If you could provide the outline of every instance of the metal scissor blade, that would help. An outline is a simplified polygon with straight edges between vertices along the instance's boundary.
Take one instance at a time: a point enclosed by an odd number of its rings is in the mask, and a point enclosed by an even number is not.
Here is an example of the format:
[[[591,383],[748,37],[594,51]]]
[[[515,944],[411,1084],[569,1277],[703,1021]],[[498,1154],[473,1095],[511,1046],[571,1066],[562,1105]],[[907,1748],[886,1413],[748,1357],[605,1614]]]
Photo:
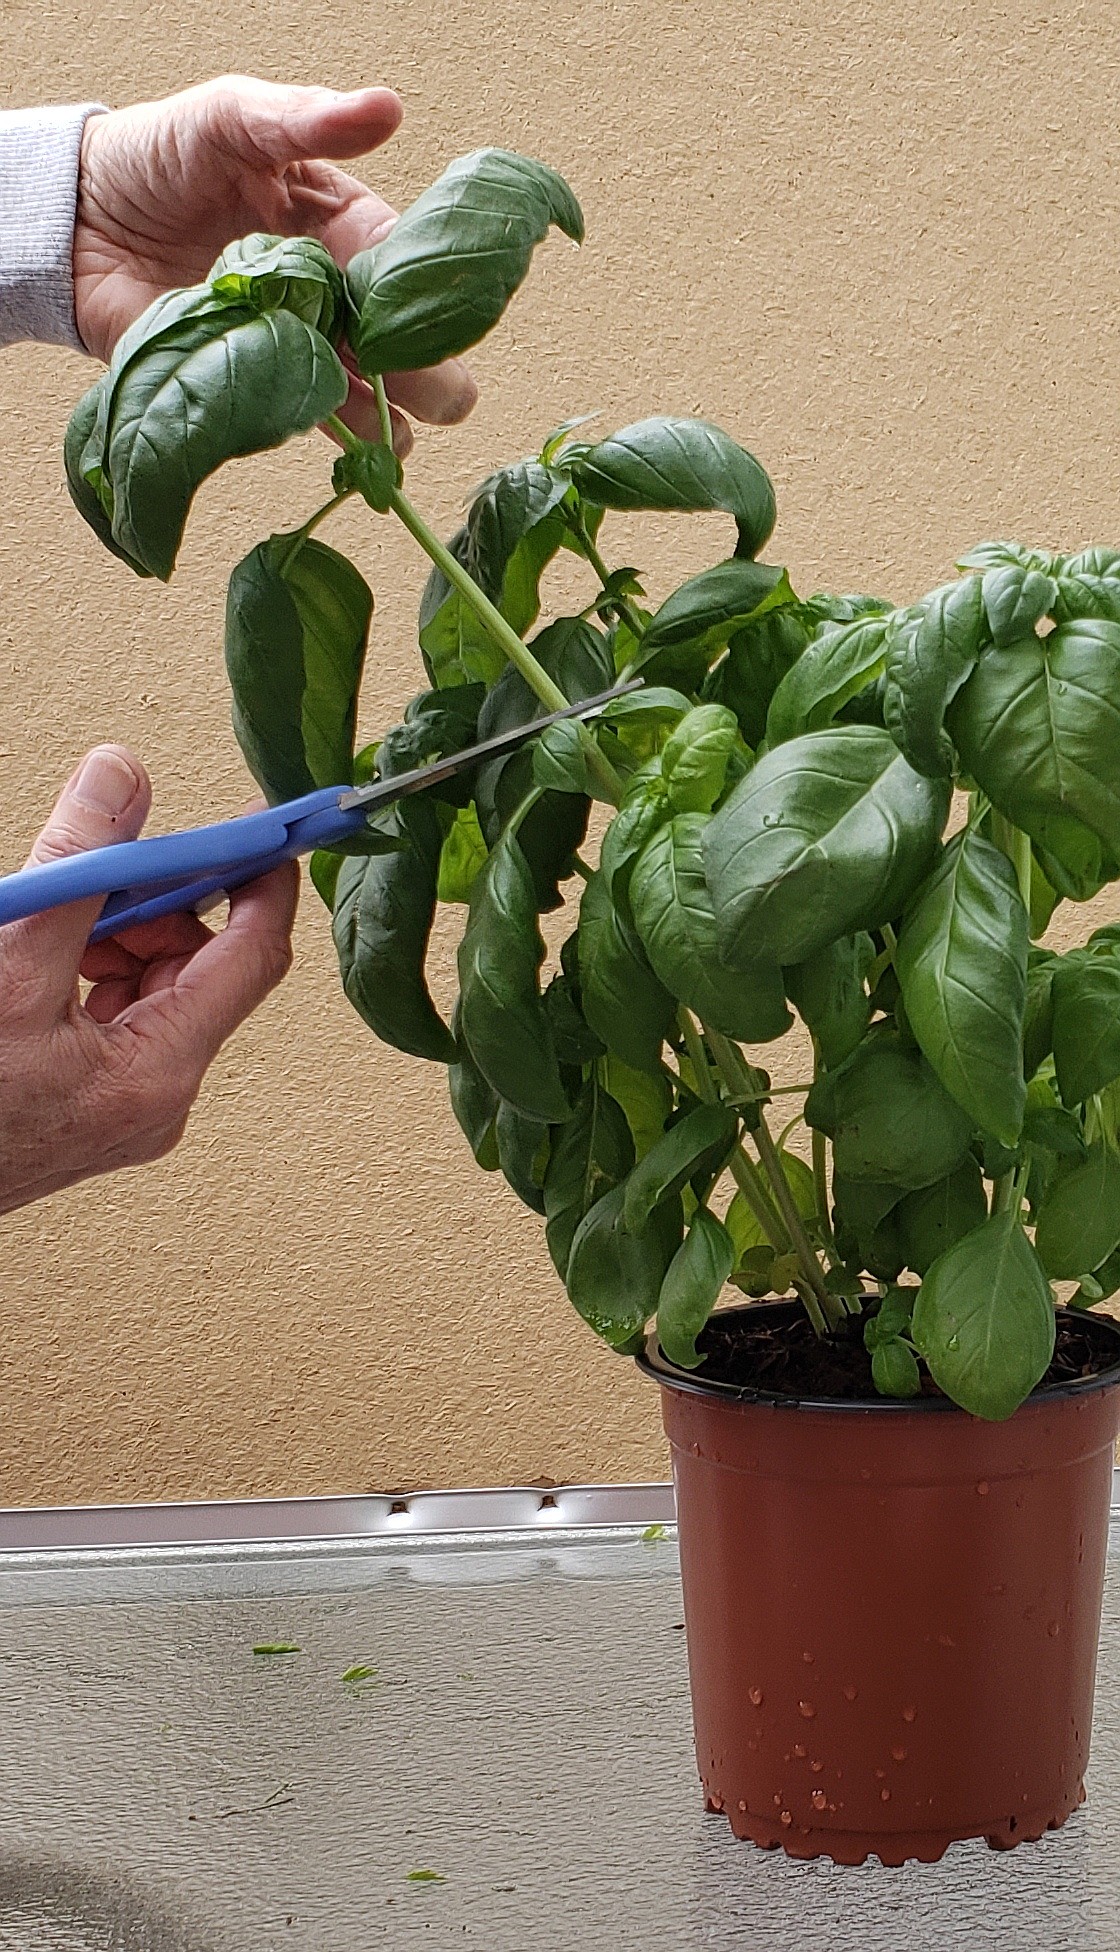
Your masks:
[[[466,767],[516,751],[551,725],[566,719],[583,719],[595,716],[614,700],[642,688],[643,679],[633,678],[608,690],[450,755],[427,766],[347,791],[341,795],[338,804],[341,811],[385,805],[448,779]]]

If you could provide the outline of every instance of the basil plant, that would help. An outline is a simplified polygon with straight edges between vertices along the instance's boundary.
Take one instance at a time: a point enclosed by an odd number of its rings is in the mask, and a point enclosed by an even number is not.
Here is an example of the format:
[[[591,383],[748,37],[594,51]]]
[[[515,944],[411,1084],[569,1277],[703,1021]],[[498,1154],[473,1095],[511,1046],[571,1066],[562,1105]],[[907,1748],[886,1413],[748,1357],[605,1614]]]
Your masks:
[[[697,1339],[728,1283],[753,1297],[796,1293],[821,1337],[860,1320],[875,1389],[902,1398],[922,1388],[921,1364],[949,1397],[980,1417],[1006,1418],[1046,1372],[1055,1340],[1055,1281],[1073,1282],[1085,1307],[1120,1287],[1120,928],[1103,927],[1066,955],[1037,945],[1059,902],[1084,902],[1120,875],[1120,552],[1093,548],[1071,557],[989,542],[962,558],[958,579],[901,606],[872,595],[798,595],[781,565],[759,559],[776,522],[772,484],[752,454],[702,419],[652,417],[595,442],[573,421],[484,483],[446,546],[407,497],[393,449],[382,375],[462,354],[496,323],[551,226],[580,241],[581,211],[559,175],[520,156],[489,149],[460,160],[344,272],[310,239],[251,236],[225,250],[205,283],[164,296],[136,322],[70,420],[65,459],[73,500],[107,547],[141,575],[170,577],[195,488],[222,463],[326,423],[340,443],[329,499],[296,528],[263,540],[231,573],[225,642],[235,733],[269,799],[405,771],[636,676],[644,681],[593,725],[558,723],[532,744],[372,817],[367,832],[310,864],[331,919],[346,997],[382,1041],[445,1069],[453,1113],[478,1162],[543,1218],[549,1253],[577,1311],[614,1350],[634,1351],[653,1317],[665,1355],[685,1369],[703,1364]],[[377,744],[358,744],[356,708],[374,601],[361,571],[317,534],[329,514],[353,497],[403,523],[432,564],[418,608],[423,687]],[[611,565],[606,536],[612,511],[721,512],[728,551],[654,606],[634,569]],[[436,904],[460,905],[459,996],[448,1021],[436,1010],[424,972]],[[562,550],[586,567],[583,607],[540,626],[541,578]],[[382,440],[361,442],[336,417],[348,389],[341,349],[378,396]],[[812,1054],[798,1088],[773,1088],[765,1060],[799,1018]],[[542,917],[561,945],[546,981]],[[607,820],[598,848],[586,839],[594,801]]]

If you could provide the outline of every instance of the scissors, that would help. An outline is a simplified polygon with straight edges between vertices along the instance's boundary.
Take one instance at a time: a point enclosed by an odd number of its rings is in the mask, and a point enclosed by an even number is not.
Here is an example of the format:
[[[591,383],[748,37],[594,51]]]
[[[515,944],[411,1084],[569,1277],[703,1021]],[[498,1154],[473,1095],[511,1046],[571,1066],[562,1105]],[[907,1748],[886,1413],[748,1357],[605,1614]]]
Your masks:
[[[611,701],[641,687],[641,679],[634,679],[416,769],[366,785],[326,787],[262,811],[171,834],[111,844],[24,869],[0,879],[0,925],[15,921],[76,900],[106,896],[104,906],[89,939],[93,942],[171,913],[211,908],[230,891],[264,875],[288,859],[335,844],[361,832],[370,813],[449,778],[465,768],[513,752],[555,722],[596,717]]]

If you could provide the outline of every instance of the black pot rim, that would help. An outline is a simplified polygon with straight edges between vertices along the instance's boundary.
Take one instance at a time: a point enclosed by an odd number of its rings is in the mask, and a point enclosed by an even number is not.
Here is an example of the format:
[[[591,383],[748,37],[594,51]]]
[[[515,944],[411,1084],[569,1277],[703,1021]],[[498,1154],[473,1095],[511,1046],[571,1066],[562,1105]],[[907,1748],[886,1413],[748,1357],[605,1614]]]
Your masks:
[[[661,1351],[654,1326],[647,1333],[645,1347],[633,1357],[638,1367],[661,1386],[704,1397],[784,1409],[843,1414],[919,1415],[938,1414],[970,1415],[945,1396],[843,1398],[839,1399],[791,1396],[702,1377],[699,1372],[676,1368]],[[1120,1319],[1093,1313],[1093,1320],[1111,1334],[1116,1344],[1115,1364],[1090,1377],[1054,1384],[1032,1392],[1020,1408],[1113,1387],[1120,1381]],[[797,1301],[779,1300],[771,1302],[747,1303],[725,1311],[728,1316],[795,1315],[801,1307]],[[1075,1322],[1092,1312],[1059,1307],[1056,1312],[1060,1319]]]

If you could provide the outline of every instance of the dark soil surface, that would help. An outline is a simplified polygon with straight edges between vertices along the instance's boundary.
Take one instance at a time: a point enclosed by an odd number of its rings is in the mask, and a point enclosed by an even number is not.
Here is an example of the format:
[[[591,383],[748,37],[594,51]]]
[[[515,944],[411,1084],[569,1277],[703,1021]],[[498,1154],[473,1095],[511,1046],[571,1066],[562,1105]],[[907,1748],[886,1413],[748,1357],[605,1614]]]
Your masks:
[[[852,1316],[829,1339],[818,1338],[800,1305],[792,1304],[780,1311],[772,1306],[728,1309],[713,1316],[697,1341],[706,1358],[696,1377],[800,1399],[882,1401],[871,1383],[870,1360],[863,1343],[863,1321]],[[1039,1390],[1093,1377],[1120,1361],[1120,1344],[1108,1317],[1059,1310],[1055,1354]],[[923,1369],[923,1393],[934,1396],[941,1394]]]

